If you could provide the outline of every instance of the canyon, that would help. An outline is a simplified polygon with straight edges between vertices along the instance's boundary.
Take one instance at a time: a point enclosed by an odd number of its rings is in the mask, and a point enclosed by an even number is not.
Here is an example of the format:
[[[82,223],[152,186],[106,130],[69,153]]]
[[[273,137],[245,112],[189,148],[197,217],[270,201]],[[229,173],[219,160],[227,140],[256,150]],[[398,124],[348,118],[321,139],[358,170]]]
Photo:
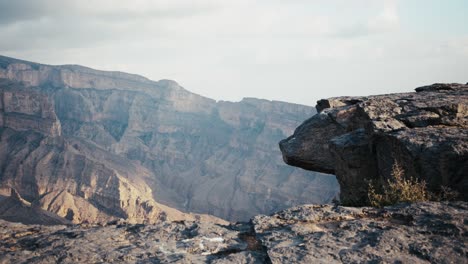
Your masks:
[[[12,188],[26,201],[74,222],[104,222],[112,218],[129,218],[139,222],[157,219],[164,206],[187,212],[214,215],[230,221],[247,220],[256,214],[269,213],[295,205],[306,203],[327,203],[339,194],[335,177],[292,168],[284,164],[276,144],[304,120],[316,112],[312,107],[280,102],[246,98],[238,103],[213,100],[191,93],[171,80],[152,81],[137,75],[115,72],[106,72],[75,65],[51,66],[0,56],[0,169],[0,195],[9,196]]]
[[[416,92],[362,97],[342,97],[319,100],[315,110],[306,106],[248,98],[236,103],[211,100],[186,91],[175,82],[167,80],[155,82],[140,76],[116,72],[102,72],[76,65],[50,66],[0,56],[0,219],[0,263],[333,263],[465,263],[467,259],[467,234],[468,204],[466,195],[468,154],[468,84],[437,84],[416,88]],[[436,193],[447,186],[459,194],[450,201],[429,201],[397,204],[380,208],[343,206],[367,203],[367,182],[373,179],[379,189],[394,176],[391,171],[394,163],[400,164],[407,175],[426,182],[429,191]],[[340,191],[340,201],[327,205]]]

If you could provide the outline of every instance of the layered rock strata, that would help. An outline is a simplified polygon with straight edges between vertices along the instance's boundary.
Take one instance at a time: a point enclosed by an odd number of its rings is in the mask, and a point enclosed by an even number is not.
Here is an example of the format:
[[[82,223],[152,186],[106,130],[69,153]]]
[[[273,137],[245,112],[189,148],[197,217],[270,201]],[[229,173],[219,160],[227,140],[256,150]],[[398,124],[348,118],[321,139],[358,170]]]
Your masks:
[[[0,201],[0,207],[6,206],[8,200],[16,197],[22,197],[23,205],[31,205],[34,210],[39,209],[44,210],[73,223],[99,223],[122,218],[139,223],[143,222],[154,223],[167,220],[193,220],[197,218],[203,218],[222,223],[225,222],[215,217],[187,214],[158,203],[154,200],[151,189],[145,180],[153,175],[146,169],[120,157],[109,153],[88,142],[76,138],[48,137],[33,131],[25,131],[21,132],[8,128],[0,128],[0,168],[2,168],[0,194],[6,196],[10,195],[10,188],[14,189],[10,198]],[[0,218],[9,219],[11,212],[16,212],[13,219],[25,219],[27,214],[32,217],[31,210],[24,215],[19,211],[14,211],[0,211]],[[35,223],[47,224],[43,220]],[[37,218],[31,217],[31,221]]]
[[[468,116],[468,85],[456,84],[436,84],[415,89],[416,93],[393,94],[364,97],[343,97],[320,100],[317,105],[318,114],[307,120],[297,128],[292,136],[279,142],[285,163],[306,169],[336,174],[341,187],[341,201],[350,204],[363,204],[367,199],[367,181],[371,180],[381,184],[392,178],[392,166],[396,163],[400,164],[407,175],[425,181],[430,191],[439,192],[443,186],[458,191],[461,199],[468,200]]]

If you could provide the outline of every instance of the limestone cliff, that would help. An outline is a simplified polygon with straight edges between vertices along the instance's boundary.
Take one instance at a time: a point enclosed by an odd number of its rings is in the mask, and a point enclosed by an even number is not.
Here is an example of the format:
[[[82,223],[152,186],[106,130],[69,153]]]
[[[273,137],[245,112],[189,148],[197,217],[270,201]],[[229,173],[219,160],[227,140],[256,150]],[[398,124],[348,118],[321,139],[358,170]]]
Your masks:
[[[12,186],[28,201],[35,201],[47,210],[76,221],[97,220],[112,215],[116,217],[130,217],[143,222],[142,214],[147,218],[156,217],[162,205],[153,205],[154,200],[185,211],[211,214],[231,220],[246,220],[257,213],[268,213],[297,204],[329,202],[338,192],[335,179],[318,173],[313,174],[284,165],[280,153],[275,147],[276,142],[290,133],[303,120],[315,113],[314,108],[293,104],[248,98],[236,103],[212,100],[189,92],[171,80],[152,81],[140,76],[118,72],[99,71],[76,65],[52,66],[28,62],[0,56],[0,94],[1,140],[0,144],[1,186],[6,194]]]
[[[292,136],[279,142],[285,163],[311,170],[336,174],[341,187],[341,200],[353,204],[362,204],[367,198],[367,180],[373,180],[381,183],[390,178],[392,166],[396,161],[402,166],[408,176],[415,177],[426,182],[431,191],[438,192],[443,185],[459,192],[462,199],[468,200],[468,118],[468,85],[456,84],[436,84],[415,89],[416,93],[393,94],[363,97],[343,97],[320,100],[317,105],[318,114],[307,120],[297,128]]]

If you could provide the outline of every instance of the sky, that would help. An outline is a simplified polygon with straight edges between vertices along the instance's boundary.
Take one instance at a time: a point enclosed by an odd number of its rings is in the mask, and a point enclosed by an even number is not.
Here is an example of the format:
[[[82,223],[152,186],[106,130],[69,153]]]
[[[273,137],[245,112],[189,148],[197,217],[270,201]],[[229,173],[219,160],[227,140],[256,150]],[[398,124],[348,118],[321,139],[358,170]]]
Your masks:
[[[468,83],[468,0],[192,0],[68,0],[0,0],[0,54],[47,64],[78,64],[102,70],[114,70],[140,74],[153,80],[172,79],[188,90],[218,100],[240,101],[243,97],[254,97],[312,105],[319,99],[347,95],[365,95],[412,91],[415,87],[440,82]]]

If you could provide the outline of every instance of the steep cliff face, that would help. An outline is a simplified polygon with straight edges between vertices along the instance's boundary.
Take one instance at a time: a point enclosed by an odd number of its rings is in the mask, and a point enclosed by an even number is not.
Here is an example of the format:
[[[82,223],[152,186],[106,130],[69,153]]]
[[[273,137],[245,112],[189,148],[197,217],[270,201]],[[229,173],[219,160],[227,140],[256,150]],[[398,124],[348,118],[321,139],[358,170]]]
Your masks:
[[[60,136],[61,132],[61,128],[60,123],[55,114],[53,102],[50,101],[45,94],[40,93],[32,89],[29,89],[17,84],[4,79],[0,79],[0,126],[5,127],[9,127],[18,131],[24,131],[33,130],[45,134],[53,136]]]
[[[397,161],[409,175],[426,181],[431,191],[438,192],[443,185],[459,192],[462,199],[467,200],[468,176],[468,85],[456,84],[434,84],[434,85],[417,88],[415,93],[394,94],[364,97],[347,97],[333,98],[319,101],[317,105],[318,114],[306,121],[296,129],[293,135],[279,143],[284,159],[288,164],[312,170],[336,174],[341,187],[341,198],[347,202],[359,204],[367,199],[367,180],[375,180],[383,182],[391,177],[392,165]]]
[[[77,222],[88,218],[97,219],[110,210],[120,216],[141,215],[134,206],[122,213],[122,199],[131,204],[141,203],[136,197],[126,193],[127,188],[137,188],[140,197],[147,202],[152,199],[182,210],[216,215],[229,220],[246,220],[257,213],[268,213],[297,204],[329,202],[339,192],[335,179],[318,173],[313,174],[284,165],[279,151],[275,148],[276,142],[293,131],[294,127],[314,113],[314,109],[306,106],[248,98],[237,103],[219,102],[190,93],[172,81],[166,80],[155,82],[139,76],[117,72],[102,72],[79,66],[50,66],[0,57],[0,78],[7,78],[1,84],[3,97],[1,108],[3,127],[2,133],[3,169],[0,179],[6,190],[13,186],[25,199],[41,199],[44,208],[66,216],[69,208],[60,208],[52,204],[71,200],[69,194],[76,198],[72,204],[73,217]],[[91,215],[80,215],[79,209],[84,202],[81,198],[85,199]],[[55,184],[65,192],[48,190]],[[126,184],[132,177],[138,179]]]

